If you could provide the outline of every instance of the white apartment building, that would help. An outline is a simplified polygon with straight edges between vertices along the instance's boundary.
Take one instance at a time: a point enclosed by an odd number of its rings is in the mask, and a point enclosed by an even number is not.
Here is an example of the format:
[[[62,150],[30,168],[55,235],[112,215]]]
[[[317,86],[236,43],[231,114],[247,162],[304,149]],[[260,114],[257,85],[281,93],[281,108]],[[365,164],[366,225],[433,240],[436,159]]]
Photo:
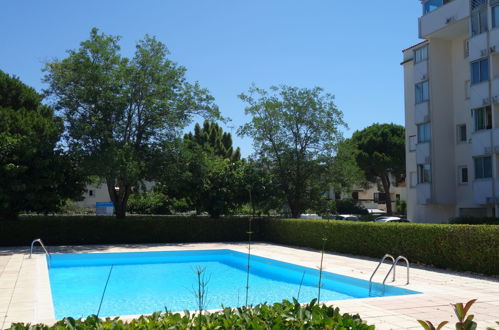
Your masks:
[[[499,0],[422,0],[423,13],[419,20],[419,36],[424,41],[403,51],[405,105],[407,190],[408,218],[420,222],[447,222],[449,218],[461,215],[498,216],[499,188]]]

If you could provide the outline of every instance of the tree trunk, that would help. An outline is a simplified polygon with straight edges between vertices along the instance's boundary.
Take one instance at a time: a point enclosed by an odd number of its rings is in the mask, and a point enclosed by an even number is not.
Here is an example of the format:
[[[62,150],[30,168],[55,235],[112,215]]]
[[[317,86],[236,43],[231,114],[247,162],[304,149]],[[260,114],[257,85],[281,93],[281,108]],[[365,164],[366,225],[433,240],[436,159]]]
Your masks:
[[[392,204],[390,192],[390,186],[389,173],[383,173],[380,178],[382,183],[385,194],[385,201],[386,205],[387,215],[392,215],[393,213],[392,208]]]
[[[131,185],[129,185],[122,183],[115,184],[115,180],[112,178],[106,178],[107,187],[111,200],[114,205],[115,214],[117,219],[124,219],[126,216],[127,203],[131,192]]]
[[[291,211],[292,218],[299,218],[301,213],[301,209],[300,202],[297,200],[292,199],[288,199],[289,206]]]

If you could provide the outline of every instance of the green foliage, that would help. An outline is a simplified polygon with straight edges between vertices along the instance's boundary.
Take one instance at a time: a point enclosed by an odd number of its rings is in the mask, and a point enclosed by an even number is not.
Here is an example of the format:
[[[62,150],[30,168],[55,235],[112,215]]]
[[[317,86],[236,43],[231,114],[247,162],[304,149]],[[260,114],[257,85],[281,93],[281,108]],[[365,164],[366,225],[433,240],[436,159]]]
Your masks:
[[[152,190],[154,191],[139,192],[133,193],[130,197],[128,204],[128,212],[132,214],[151,214],[160,215],[171,214],[173,203],[166,195],[161,192]]]
[[[108,216],[22,216],[18,221],[0,221],[0,246],[26,246],[36,237],[42,237],[46,245],[122,244],[135,243],[174,243],[197,242],[222,242],[247,241],[248,219],[243,217],[226,217],[215,219],[203,217],[161,216],[130,216],[123,220]],[[254,220],[253,225],[254,236],[258,239],[259,227],[259,220]]]
[[[82,157],[85,170],[90,174],[98,176],[106,181],[110,197],[114,204],[117,217],[121,218],[125,216],[128,198],[139,180],[153,178],[157,174],[154,160],[160,153],[165,143],[178,135],[180,130],[189,124],[194,115],[207,115],[219,117],[218,109],[213,103],[213,97],[196,83],[191,85],[185,78],[186,69],[167,58],[168,50],[164,44],[147,35],[137,43],[133,59],[120,56],[119,37],[102,34],[95,28],[91,30],[89,40],[82,41],[78,50],[69,50],[66,58],[47,63],[45,69],[47,73],[44,80],[48,85],[47,94],[53,97],[56,108],[62,111],[67,129],[67,144],[70,149]]]
[[[202,128],[197,124],[194,130],[194,134],[190,133],[185,135],[183,141],[172,148],[170,156],[163,160],[161,181],[162,189],[170,196],[186,201],[191,208],[196,210],[197,214],[206,212],[213,217],[232,214],[244,203],[249,201],[246,189],[246,181],[245,176],[249,165],[244,161],[240,160],[240,153],[239,148],[233,151],[231,134],[225,132],[215,123],[205,121]]]
[[[458,319],[458,321],[455,326],[456,330],[475,330],[477,327],[477,323],[473,321],[475,315],[467,315],[471,307],[476,301],[476,299],[472,299],[465,304],[461,303],[452,304],[455,313]],[[435,328],[431,322],[429,321],[418,320],[421,326],[426,330],[439,330],[449,322],[445,321],[442,322]]]
[[[164,170],[161,180],[162,188],[168,196],[185,200],[190,209],[195,209],[198,215],[202,212],[207,212],[213,217],[230,214],[236,210],[244,201],[241,196],[240,188],[242,183],[242,161],[233,161],[229,159],[206,153],[199,146],[195,147],[184,148],[179,152],[173,162],[168,164],[168,170]]]
[[[327,237],[326,250],[330,251],[378,258],[386,253],[394,255],[404,255],[413,263],[419,263],[442,268],[447,268],[462,271],[468,271],[490,275],[499,275],[499,241],[499,226],[425,224],[407,223],[384,223],[316,220],[304,219],[263,219],[259,221],[260,227],[260,240],[281,244],[306,247],[320,250],[322,242],[319,238],[325,233]]]
[[[362,130],[354,132],[350,141],[355,150],[355,155],[357,164],[363,171],[367,180],[373,182],[381,181],[386,197],[387,214],[392,214],[392,210],[390,194],[390,175],[398,179],[405,175],[405,130],[403,126],[392,124],[374,124]]]
[[[184,314],[168,312],[162,313],[157,313],[147,316],[142,316],[129,322],[114,318],[99,319],[95,316],[90,316],[84,320],[80,319],[65,318],[52,326],[40,325],[31,326],[27,324],[17,323],[11,326],[10,330],[20,330],[37,329],[41,330],[58,329],[198,329],[312,329],[336,329],[369,330],[375,329],[373,325],[368,325],[357,315],[341,314],[338,308],[317,304],[314,299],[310,304],[302,306],[295,300],[291,302],[285,300],[281,303],[267,304],[260,304],[253,307],[224,308],[220,311],[198,315],[185,310]]]
[[[204,121],[202,129],[199,124],[196,124],[194,130],[194,134],[190,133],[184,135],[184,141],[189,149],[199,147],[205,152],[209,154],[233,161],[240,161],[240,149],[238,148],[234,151],[232,144],[232,138],[230,133],[223,132],[223,129],[218,124],[208,121]]]
[[[42,97],[18,79],[0,71],[0,177],[2,181],[0,188],[0,218],[15,218],[20,211],[46,213],[58,211],[63,204],[66,198],[80,199],[84,188],[84,178],[77,168],[75,159],[57,147],[63,130],[63,124],[61,119],[55,116],[52,109],[41,104]]]
[[[319,199],[324,191],[328,191],[336,177],[330,175],[337,144],[342,140],[341,128],[346,126],[343,120],[343,114],[334,103],[334,97],[317,87],[312,89],[285,86],[273,87],[268,91],[254,87],[250,88],[248,94],[242,94],[238,96],[248,105],[244,112],[252,117],[251,121],[240,127],[238,131],[238,135],[251,137],[260,160],[277,178],[280,192],[289,206],[292,216],[296,218],[306,209]]]
[[[449,223],[454,224],[462,224],[477,225],[482,224],[495,225],[499,225],[499,218],[491,217],[479,217],[467,216],[464,216],[460,217],[452,218],[449,222]]]
[[[404,200],[399,199],[396,201],[397,213],[400,215],[407,215],[407,202]]]
[[[348,214],[363,215],[367,215],[368,213],[367,209],[363,206],[357,203],[355,200],[351,199],[345,199],[343,200],[337,200],[335,201],[336,205],[336,209],[338,214]]]

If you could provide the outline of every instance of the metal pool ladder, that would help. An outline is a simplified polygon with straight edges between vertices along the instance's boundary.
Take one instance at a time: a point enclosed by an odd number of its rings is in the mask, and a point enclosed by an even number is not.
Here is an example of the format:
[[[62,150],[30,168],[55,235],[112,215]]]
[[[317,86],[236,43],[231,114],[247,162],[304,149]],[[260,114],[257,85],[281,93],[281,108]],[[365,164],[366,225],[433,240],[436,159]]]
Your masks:
[[[407,258],[403,256],[399,256],[395,259],[392,255],[388,254],[385,254],[373,272],[369,280],[369,295],[371,295],[372,285],[372,280],[375,274],[378,270],[381,265],[385,260],[385,259],[389,258],[392,260],[392,264],[390,268],[383,281],[383,293],[385,288],[385,283],[389,276],[393,269],[393,277],[391,282],[395,282],[396,272],[396,266],[400,260],[401,260],[405,261],[407,270],[407,280],[406,285],[409,284],[409,272],[410,266],[409,262]]]
[[[46,255],[50,258],[51,258],[51,255],[47,250],[45,246],[40,238],[36,239],[34,239],[31,244],[31,246],[29,258],[31,258],[33,252],[34,246],[35,243],[39,243],[43,249]]]

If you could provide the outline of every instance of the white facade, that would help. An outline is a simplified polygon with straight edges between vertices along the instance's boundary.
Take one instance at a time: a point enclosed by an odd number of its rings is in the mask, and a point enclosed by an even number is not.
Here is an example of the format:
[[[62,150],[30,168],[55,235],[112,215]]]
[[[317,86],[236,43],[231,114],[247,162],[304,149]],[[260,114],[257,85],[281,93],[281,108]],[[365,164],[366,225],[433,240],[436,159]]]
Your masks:
[[[423,16],[419,18],[419,35],[424,41],[403,51],[405,108],[408,217],[419,222],[447,222],[449,218],[461,215],[495,216],[499,194],[499,0],[422,0]]]

